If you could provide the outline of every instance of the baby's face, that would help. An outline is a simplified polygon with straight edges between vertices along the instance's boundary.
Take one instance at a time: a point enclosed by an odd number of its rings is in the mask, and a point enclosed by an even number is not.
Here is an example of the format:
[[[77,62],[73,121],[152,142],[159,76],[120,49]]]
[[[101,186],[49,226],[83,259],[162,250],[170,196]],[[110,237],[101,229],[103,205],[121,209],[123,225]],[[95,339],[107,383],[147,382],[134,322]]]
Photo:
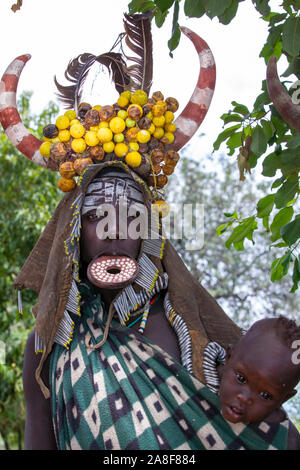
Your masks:
[[[263,420],[273,411],[281,407],[281,404],[293,395],[293,389],[291,377],[291,373],[287,365],[289,358],[289,354],[288,349],[272,337],[265,337],[263,341],[246,342],[243,338],[224,367],[220,389],[220,393],[221,411],[224,418],[233,423],[242,422],[249,423]]]

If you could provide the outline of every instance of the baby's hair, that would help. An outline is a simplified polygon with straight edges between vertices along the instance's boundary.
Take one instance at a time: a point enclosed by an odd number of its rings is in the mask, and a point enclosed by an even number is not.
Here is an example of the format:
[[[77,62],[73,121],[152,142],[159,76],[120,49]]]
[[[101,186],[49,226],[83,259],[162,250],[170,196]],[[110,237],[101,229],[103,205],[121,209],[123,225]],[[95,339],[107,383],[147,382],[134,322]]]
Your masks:
[[[278,338],[284,346],[285,345],[291,347],[292,343],[296,340],[300,340],[300,326],[297,326],[296,322],[281,315],[276,320],[274,324],[273,328]]]

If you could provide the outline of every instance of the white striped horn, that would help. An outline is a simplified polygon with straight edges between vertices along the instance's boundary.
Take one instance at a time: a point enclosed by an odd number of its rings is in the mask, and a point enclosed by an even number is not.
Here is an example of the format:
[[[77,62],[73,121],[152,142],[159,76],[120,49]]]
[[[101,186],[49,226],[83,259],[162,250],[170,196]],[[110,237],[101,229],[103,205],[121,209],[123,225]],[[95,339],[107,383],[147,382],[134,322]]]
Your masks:
[[[207,43],[195,33],[186,27],[180,27],[181,31],[192,41],[199,57],[200,65],[200,71],[195,89],[188,103],[178,118],[173,122],[176,126],[175,140],[172,146],[175,150],[179,150],[188,142],[198,129],[202,123],[208,111],[214,93],[216,78],[216,68],[213,55]]]
[[[27,55],[22,55],[13,60],[4,73],[0,83],[0,121],[7,136],[14,146],[29,159],[41,166],[54,170],[53,163],[49,160],[44,158],[40,153],[39,149],[42,141],[34,136],[27,130],[22,122],[21,118],[17,109],[16,99],[17,87],[21,73],[26,63],[31,57],[28,53]]]

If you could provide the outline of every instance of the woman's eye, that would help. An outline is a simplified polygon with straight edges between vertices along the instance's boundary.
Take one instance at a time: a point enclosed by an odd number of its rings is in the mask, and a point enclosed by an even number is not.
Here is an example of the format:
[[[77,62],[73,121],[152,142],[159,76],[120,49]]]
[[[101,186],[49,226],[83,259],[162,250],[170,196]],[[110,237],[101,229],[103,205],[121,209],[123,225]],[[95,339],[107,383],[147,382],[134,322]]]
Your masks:
[[[244,384],[246,383],[246,379],[242,374],[238,373],[237,372],[236,376],[239,383]]]
[[[103,214],[101,212],[101,215],[96,213],[97,212],[92,213],[94,212],[88,214],[88,219],[92,221],[94,220],[98,220],[102,218],[107,217],[108,213],[106,210]]]
[[[260,392],[260,396],[265,400],[272,400],[273,396],[272,398],[272,395],[268,392],[263,391],[265,392]]]

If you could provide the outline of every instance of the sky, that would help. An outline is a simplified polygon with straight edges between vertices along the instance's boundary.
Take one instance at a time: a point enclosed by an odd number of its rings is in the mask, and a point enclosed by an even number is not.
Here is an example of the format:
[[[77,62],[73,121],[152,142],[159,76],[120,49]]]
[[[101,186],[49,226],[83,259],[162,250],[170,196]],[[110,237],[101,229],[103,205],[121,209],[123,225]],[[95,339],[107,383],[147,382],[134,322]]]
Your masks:
[[[1,77],[10,62],[20,54],[31,54],[32,58],[25,66],[19,83],[18,94],[25,90],[30,90],[34,92],[31,104],[34,112],[40,112],[50,100],[57,101],[53,76],[57,76],[58,81],[64,82],[64,72],[69,61],[81,53],[86,52],[100,54],[108,51],[123,28],[122,22],[123,12],[127,11],[128,0],[29,0],[23,0],[22,9],[15,13],[10,9],[15,0],[1,0],[0,5],[1,26],[0,31],[1,52],[0,57],[0,69]],[[259,93],[266,69],[263,59],[259,58],[259,53],[267,37],[267,23],[261,20],[251,1],[247,0],[240,4],[238,14],[228,27],[220,24],[217,18],[211,20],[207,17],[196,19],[187,18],[182,11],[180,18],[180,24],[191,29],[201,36],[209,45],[215,58],[217,70],[217,82],[212,104],[204,121],[197,134],[206,134],[201,140],[201,150],[196,136],[191,141],[200,157],[213,150],[213,143],[222,128],[221,115],[230,109],[232,99],[251,106]],[[167,96],[175,96],[181,104],[177,116],[184,107],[192,94],[199,71],[199,60],[190,40],[183,35],[179,46],[174,52],[174,57],[170,59],[167,43],[171,33],[171,14],[161,29],[153,25],[154,71],[152,91],[160,90]],[[99,97],[94,104],[111,104],[118,98],[115,89],[107,81],[99,84]],[[285,69],[279,62],[279,72]],[[281,2],[273,1],[276,6]]]

